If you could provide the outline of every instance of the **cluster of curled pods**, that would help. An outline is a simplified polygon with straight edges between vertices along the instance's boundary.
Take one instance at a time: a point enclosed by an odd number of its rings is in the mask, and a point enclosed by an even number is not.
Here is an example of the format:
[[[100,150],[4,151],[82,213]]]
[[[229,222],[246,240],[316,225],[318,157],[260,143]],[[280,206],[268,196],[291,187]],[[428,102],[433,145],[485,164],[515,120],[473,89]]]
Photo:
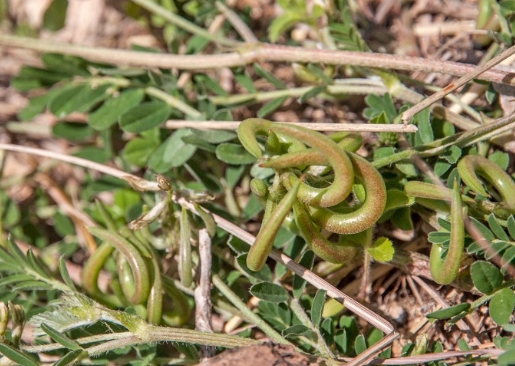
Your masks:
[[[385,211],[388,196],[384,181],[378,170],[369,162],[355,153],[362,143],[360,135],[345,133],[327,135],[292,124],[275,123],[259,118],[251,118],[242,122],[238,129],[238,136],[245,149],[260,160],[260,166],[273,169],[275,174],[271,184],[255,178],[251,183],[251,190],[262,202],[265,208],[262,225],[247,258],[247,265],[252,270],[258,270],[264,265],[279,229],[285,220],[294,220],[294,227],[317,256],[332,263],[342,263],[351,260],[359,250],[363,243],[370,242],[371,229]],[[458,274],[464,249],[464,210],[479,218],[492,213],[501,219],[515,213],[515,183],[507,173],[493,162],[480,156],[467,155],[458,162],[458,172],[462,181],[471,191],[486,198],[491,196],[483,187],[480,177],[496,190],[499,196],[497,203],[482,199],[478,200],[461,194],[459,184],[455,181],[453,189],[416,181],[408,182],[405,186],[405,194],[415,198],[417,203],[438,211],[447,211],[451,224],[449,248],[444,250],[441,246],[433,245],[430,257],[430,270],[436,282],[443,284],[452,282]],[[337,235],[337,239],[332,241],[331,233]]]
[[[259,270],[264,264],[273,244],[274,239],[282,223],[292,210],[296,226],[300,234],[314,253],[323,259],[333,263],[343,263],[353,258],[360,247],[351,234],[366,233],[376,223],[385,209],[387,196],[385,184],[380,173],[366,160],[354,153],[361,146],[361,136],[344,133],[337,133],[329,136],[304,128],[290,124],[276,123],[257,118],[251,118],[242,122],[238,129],[238,136],[245,149],[257,158],[262,159],[261,166],[273,169],[275,173],[273,183],[269,186],[262,180],[254,179],[251,183],[251,190],[264,202],[265,210],[262,226],[248,255],[247,264],[251,270]],[[366,192],[362,200],[357,193],[353,203],[348,199],[357,180]],[[322,229],[330,233],[339,234],[338,241],[332,241],[322,234]],[[257,137],[263,136],[264,155]]]

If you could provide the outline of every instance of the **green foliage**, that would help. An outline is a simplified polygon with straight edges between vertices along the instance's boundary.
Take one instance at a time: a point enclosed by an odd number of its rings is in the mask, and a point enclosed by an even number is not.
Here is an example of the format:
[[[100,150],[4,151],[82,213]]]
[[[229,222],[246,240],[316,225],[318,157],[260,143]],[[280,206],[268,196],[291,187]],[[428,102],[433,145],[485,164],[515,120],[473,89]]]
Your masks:
[[[466,303],[463,303],[453,306],[427,314],[426,317],[430,318],[431,319],[448,319],[453,317],[461,313],[470,309],[470,304]]]
[[[485,261],[478,261],[473,263],[471,267],[471,277],[474,284],[479,291],[486,294],[490,294],[494,291],[499,288],[503,281],[503,277],[500,271],[496,266],[489,262]]]
[[[362,38],[355,24],[350,10],[345,1],[339,1],[337,2],[340,12],[340,19],[333,23],[329,24],[328,28],[332,38],[336,41],[339,48],[351,51],[368,51],[369,49],[367,45]]]
[[[391,240],[385,237],[380,238],[376,239],[372,246],[366,249],[369,254],[371,255],[374,260],[381,262],[387,262],[392,260],[394,255],[394,249],[393,244]]]
[[[190,295],[202,268],[198,251],[201,229],[206,229],[211,240],[213,274],[224,278],[230,289],[212,288],[214,310],[225,316],[237,316],[258,328],[276,342],[290,343],[307,353],[326,358],[360,355],[384,336],[378,329],[362,329],[354,316],[326,316],[327,291],[307,286],[306,281],[283,265],[269,261],[257,272],[247,267],[248,245],[216,227],[214,218],[204,208],[241,227],[256,228],[261,218],[261,197],[249,193],[250,177],[261,179],[266,187],[264,197],[276,205],[291,187],[284,178],[274,181],[274,174],[291,173],[322,191],[340,177],[325,161],[272,170],[266,165],[306,144],[279,130],[265,142],[260,131],[255,143],[268,149],[262,161],[248,152],[234,131],[200,130],[193,128],[168,129],[167,120],[194,120],[225,121],[250,113],[259,117],[270,116],[293,101],[299,116],[310,108],[340,107],[350,96],[337,91],[342,74],[363,81],[378,70],[342,68],[306,62],[294,66],[294,81],[257,62],[250,67],[231,67],[233,85],[228,88],[218,80],[218,72],[119,67],[55,53],[43,53],[41,67],[23,66],[10,85],[33,96],[17,116],[21,124],[32,121],[45,111],[54,114],[56,121],[51,127],[52,138],[67,140],[75,155],[106,164],[151,180],[155,172],[171,186],[159,194],[136,191],[121,181],[86,173],[77,192],[72,192],[77,211],[92,219],[97,227],[90,230],[99,242],[82,233],[74,217],[56,206],[41,189],[33,192],[34,211],[0,193],[0,226],[13,237],[0,240],[0,299],[22,304],[49,352],[61,358],[56,365],[90,362],[107,363],[122,357],[131,364],[194,364],[201,359],[196,344],[225,347],[252,343],[252,328],[240,332],[240,338],[195,332],[190,313],[194,304]],[[507,276],[515,262],[515,218],[497,193],[487,198],[475,194],[461,180],[456,164],[471,153],[486,156],[505,171],[510,168],[509,155],[484,138],[484,130],[473,131],[476,141],[470,144],[455,139],[459,129],[437,117],[427,108],[413,118],[419,132],[406,136],[408,148],[400,145],[397,133],[378,133],[379,145],[371,138],[362,148],[370,151],[366,162],[377,168],[387,190],[387,200],[375,223],[383,227],[367,231],[389,237],[328,234],[315,219],[324,209],[305,202],[295,204],[309,211],[311,232],[316,231],[337,249],[348,246],[358,254],[344,265],[359,266],[364,249],[375,261],[399,264],[395,251],[397,239],[389,236],[392,228],[419,231],[428,223],[436,228],[426,239],[446,252],[451,239],[449,211],[444,199],[430,203],[403,191],[407,182],[427,179],[406,152],[416,154],[448,188],[457,180],[469,218],[483,238],[464,236],[468,258],[458,280],[472,284],[484,295],[426,315],[449,326],[488,303],[489,315],[502,332],[515,332],[512,319],[515,303],[514,282]],[[150,10],[136,1],[127,3],[127,13],[160,32],[168,53],[194,55],[212,49],[240,51],[229,21],[213,34],[203,30],[219,14],[215,2],[157,0],[152,3],[165,12]],[[311,29],[305,44],[315,41],[330,50],[369,51],[346,1],[335,1],[333,7],[296,0],[277,1],[282,11],[267,27],[269,41],[294,43],[287,32],[301,23]],[[339,284],[342,265],[327,262],[310,239],[302,240],[298,215],[288,212],[284,224],[269,244],[313,272]],[[408,105],[390,84],[401,81],[393,75],[380,75],[389,92],[381,95],[367,92],[362,116],[371,124],[396,124]],[[0,351],[6,358],[23,365],[38,364],[33,347],[20,347],[14,326],[1,336]],[[510,46],[515,22],[513,1],[500,1],[494,9],[502,26],[491,38]],[[359,177],[351,183],[353,194],[333,207],[335,215],[361,208],[371,196],[364,187],[368,181]],[[43,27],[55,31],[63,26],[67,1],[54,0],[45,12]],[[403,356],[443,351],[443,345],[421,338],[403,348]],[[81,286],[73,282],[65,262],[73,255],[74,262],[86,257]],[[513,357],[513,342],[498,337],[496,346],[507,351],[497,361],[507,365]],[[107,348],[97,353],[86,337],[100,337]],[[195,209],[205,214],[200,219],[188,212],[182,199],[195,202]],[[26,241],[41,250],[22,252],[14,240]],[[101,272],[109,277],[107,288],[100,289],[96,279]],[[499,115],[496,104],[480,111],[490,118]],[[261,300],[251,311],[242,314],[250,297]],[[489,88],[488,101],[493,102],[498,94]],[[91,203],[98,198],[109,200],[109,205]],[[392,357],[388,348],[379,357]],[[160,51],[135,47],[150,54]],[[239,15],[249,24],[247,11]],[[469,346],[460,340],[460,350]],[[173,350],[168,346],[163,341],[173,342]],[[60,255],[57,268],[55,252]]]
[[[286,290],[281,286],[272,283],[262,282],[252,286],[249,290],[251,294],[264,301],[275,303],[279,303],[284,302],[288,300],[288,296]]]

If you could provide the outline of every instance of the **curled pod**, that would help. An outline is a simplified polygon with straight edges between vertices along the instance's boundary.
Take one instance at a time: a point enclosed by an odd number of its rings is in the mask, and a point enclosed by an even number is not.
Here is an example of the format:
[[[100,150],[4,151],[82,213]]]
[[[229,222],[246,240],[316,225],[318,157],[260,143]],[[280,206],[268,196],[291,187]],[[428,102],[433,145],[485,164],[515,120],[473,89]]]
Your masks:
[[[265,209],[265,216],[263,223],[257,236],[249,251],[247,258],[247,264],[248,268],[254,271],[260,270],[263,266],[272,248],[274,240],[284,220],[289,213],[296,198],[298,190],[300,186],[300,180],[299,183],[282,198],[279,203],[275,203],[270,198],[267,202],[267,206]],[[269,211],[268,215],[266,211]]]
[[[442,285],[449,284],[457,277],[464,249],[464,225],[462,203],[457,182],[455,180],[451,204],[450,218],[451,222],[450,238],[449,247],[445,259],[443,256],[445,251],[443,247],[438,245],[433,244],[430,253],[430,271],[434,281]]]
[[[376,223],[385,209],[387,196],[385,184],[379,171],[370,163],[363,158],[356,154],[348,152],[347,154],[351,160],[356,178],[363,183],[366,195],[365,200],[360,208],[348,213],[338,213],[326,208],[309,207],[309,211],[312,216],[313,221],[330,232],[342,234],[354,234],[366,230]],[[320,165],[327,164],[327,160],[324,155],[317,151],[305,152],[286,154],[274,159],[270,160],[263,164],[268,167],[283,169],[292,166],[297,163],[298,156],[309,165]],[[284,185],[288,190],[296,183],[298,178],[291,172],[284,172],[281,177]]]
[[[309,146],[315,149],[324,156],[334,172],[334,179],[330,186],[323,188],[314,188],[302,183],[299,190],[298,199],[308,204],[324,207],[328,207],[333,206],[343,201],[350,193],[353,184],[354,174],[351,162],[348,156],[340,149],[336,143],[326,136],[317,132],[302,127],[280,123],[272,124],[272,130],[281,134],[292,137]]]
[[[449,213],[450,211],[450,203],[452,200],[453,194],[453,190],[445,187],[443,187],[428,183],[415,181],[406,182],[404,189],[406,194],[415,198],[417,203],[432,210]],[[474,213],[479,216],[494,212],[499,215],[499,206],[487,200],[477,201],[463,194],[461,197],[463,203],[467,204],[468,208]]]
[[[102,229],[94,227],[87,228],[94,235],[105,241],[111,245],[121,254],[128,265],[128,267],[122,268],[127,274],[126,270],[130,270],[130,275],[132,279],[132,283],[125,283],[128,287],[123,291],[128,295],[128,300],[133,304],[140,304],[146,301],[148,298],[150,290],[150,285],[149,280],[150,276],[145,258],[133,244],[118,234]]]
[[[85,264],[82,273],[82,285],[87,294],[98,300],[108,304],[114,307],[123,307],[123,302],[115,295],[102,293],[98,286],[98,279],[100,272],[108,258],[111,256],[115,248],[106,242],[104,241],[90,257]]]
[[[356,152],[360,148],[362,144],[362,138],[361,134],[343,131],[339,131],[329,135],[328,137],[337,143],[339,147],[346,151],[352,152]]]
[[[259,118],[250,118],[241,122],[237,130],[237,134],[240,141],[245,149],[250,153],[257,158],[262,157],[262,153],[261,148],[257,140],[257,135],[261,134],[265,136],[268,135],[272,122]]]
[[[386,206],[387,193],[384,181],[378,170],[370,163],[363,158],[353,153],[348,153],[353,165],[356,178],[363,184],[366,196],[364,201],[360,207],[353,211],[348,213],[338,213],[326,208],[309,207],[309,212],[313,221],[322,228],[331,232],[345,235],[359,233],[373,226],[381,216]]]
[[[493,162],[486,158],[475,155],[467,155],[460,160],[457,166],[459,175],[466,185],[477,193],[486,197],[491,197],[485,190],[478,176],[482,177],[496,189],[501,196],[502,201],[499,205],[499,212],[507,211],[509,213],[515,213],[515,183],[511,177],[501,168]]]
[[[344,263],[353,259],[358,251],[358,247],[346,241],[346,239],[344,235],[339,236],[338,242],[332,242],[321,235],[320,230],[314,226],[309,215],[299,202],[295,202],[293,206],[295,220],[298,229],[308,246],[316,255],[325,260],[332,263]]]
[[[350,160],[341,150],[335,142],[326,136],[317,132],[299,126],[280,123],[275,123],[257,118],[252,118],[244,121],[238,126],[238,136],[242,144],[250,153],[259,158],[262,154],[259,144],[256,138],[257,134],[267,134],[270,130],[282,138],[291,138],[309,146],[315,149],[323,155],[327,159],[328,163],[333,169],[335,178],[330,186],[325,188],[317,188],[311,187],[303,183],[299,192],[299,199],[307,203],[323,207],[327,207],[335,205],[343,201],[349,194],[352,188],[354,174]],[[300,161],[301,166],[306,164]],[[299,153],[298,150],[293,153]]]

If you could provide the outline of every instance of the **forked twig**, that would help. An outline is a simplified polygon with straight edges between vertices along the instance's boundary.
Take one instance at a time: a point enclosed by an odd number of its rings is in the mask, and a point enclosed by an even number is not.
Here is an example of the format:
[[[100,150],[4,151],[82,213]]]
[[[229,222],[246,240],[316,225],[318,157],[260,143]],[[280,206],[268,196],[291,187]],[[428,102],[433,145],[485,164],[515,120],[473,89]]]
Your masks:
[[[402,120],[404,123],[408,123],[414,115],[447,95],[488,70],[492,69],[496,65],[502,61],[515,54],[515,46],[512,46],[483,65],[478,67],[474,70],[464,75],[457,80],[441,90],[435,93],[423,101],[406,110],[402,115]],[[514,75],[508,76],[507,74],[506,78],[514,79]],[[504,82],[511,82],[508,79]]]

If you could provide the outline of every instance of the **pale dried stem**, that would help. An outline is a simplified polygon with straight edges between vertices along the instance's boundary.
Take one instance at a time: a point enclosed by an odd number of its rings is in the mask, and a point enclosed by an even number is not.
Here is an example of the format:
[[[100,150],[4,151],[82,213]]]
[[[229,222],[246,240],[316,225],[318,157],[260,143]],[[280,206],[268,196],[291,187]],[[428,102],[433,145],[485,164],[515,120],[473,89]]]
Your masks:
[[[428,294],[441,306],[441,308],[445,309],[450,307],[444,299],[430,286],[423,280],[416,276],[412,276],[412,279]],[[461,319],[456,322],[456,324],[461,331],[467,333],[471,336],[473,341],[476,346],[482,343],[478,339],[473,332],[463,319]]]
[[[499,349],[474,349],[476,350],[460,351],[452,351],[437,353],[431,353],[422,355],[403,357],[384,359],[379,360],[375,361],[371,361],[370,364],[389,365],[401,365],[424,364],[433,361],[443,360],[471,355],[486,355],[496,357],[505,352],[505,350]],[[354,360],[351,358],[341,358],[344,360]],[[346,366],[350,365],[350,363],[347,363]]]
[[[18,145],[0,143],[0,150],[5,150],[26,153],[39,156],[46,157],[57,160],[66,162],[72,164],[81,166],[85,168],[98,171],[103,173],[126,181],[134,188],[141,190],[156,191],[160,191],[160,189],[157,182],[152,182],[114,168],[85,159],[56,152],[35,148]]]
[[[476,21],[465,20],[467,21],[442,22],[438,23],[424,24],[413,24],[413,31],[414,35],[419,37],[438,36],[446,36],[450,35],[468,33],[472,33],[476,31]],[[485,33],[483,30],[481,33]]]
[[[481,80],[511,85],[515,85],[514,74],[507,71],[495,68],[490,66],[479,68],[474,65],[387,54],[314,49],[266,44],[244,44],[238,47],[236,52],[212,55],[182,55],[158,54],[145,52],[82,46],[31,38],[6,35],[0,35],[0,46],[7,46],[32,50],[42,52],[52,52],[83,57],[91,61],[102,62],[119,65],[126,65],[150,68],[173,68],[185,70],[197,70],[215,69],[248,65],[258,61],[265,62],[284,62],[321,63],[329,65],[355,66],[393,70],[432,72],[447,74],[460,77],[471,74]]]
[[[196,330],[204,332],[213,332],[211,325],[212,304],[210,295],[211,289],[211,266],[212,262],[211,245],[211,239],[206,229],[199,229],[198,249],[200,259],[199,282],[194,294],[195,302],[195,318]],[[214,347],[206,346],[201,346],[200,351],[201,359],[212,357],[215,353]]]
[[[291,122],[282,122],[285,123],[289,123],[318,131],[333,132],[339,131],[360,132],[384,132],[407,133],[417,132],[418,128],[414,125],[394,124],[364,124],[342,123],[313,123]],[[199,121],[177,120],[168,120],[164,126],[170,129],[187,128],[191,128],[203,130],[236,130],[241,122],[242,121]]]

